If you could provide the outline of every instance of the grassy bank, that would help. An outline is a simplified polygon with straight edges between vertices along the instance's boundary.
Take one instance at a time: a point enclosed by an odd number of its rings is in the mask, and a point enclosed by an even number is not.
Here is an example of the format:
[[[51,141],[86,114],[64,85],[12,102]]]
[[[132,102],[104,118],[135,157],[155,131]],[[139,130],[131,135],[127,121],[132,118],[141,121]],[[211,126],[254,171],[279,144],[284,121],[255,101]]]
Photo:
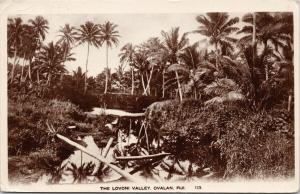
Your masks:
[[[159,104],[148,109],[148,118],[152,127],[161,132],[165,137],[163,149],[174,154],[180,160],[188,159],[202,167],[211,167],[214,171],[218,172],[220,177],[228,178],[232,177],[259,178],[287,176],[293,176],[294,166],[294,121],[292,114],[283,109],[275,109],[254,111],[242,104],[233,104],[209,106],[205,106],[199,101],[189,100],[182,103],[171,102],[165,103],[160,107]]]
[[[55,99],[43,99],[32,96],[24,95],[9,98],[8,105],[8,142],[9,166],[10,181],[14,181],[15,177],[19,177],[18,180],[23,182],[29,180],[35,181],[36,177],[34,176],[46,171],[51,172],[65,159],[74,151],[73,148],[53,137],[47,130],[47,123],[52,124],[59,133],[68,137],[76,141],[76,132],[100,132],[99,136],[108,137],[110,132],[103,128],[108,117],[92,118],[88,117],[79,107],[68,101],[64,101]],[[75,126],[75,129],[68,129],[69,126]]]

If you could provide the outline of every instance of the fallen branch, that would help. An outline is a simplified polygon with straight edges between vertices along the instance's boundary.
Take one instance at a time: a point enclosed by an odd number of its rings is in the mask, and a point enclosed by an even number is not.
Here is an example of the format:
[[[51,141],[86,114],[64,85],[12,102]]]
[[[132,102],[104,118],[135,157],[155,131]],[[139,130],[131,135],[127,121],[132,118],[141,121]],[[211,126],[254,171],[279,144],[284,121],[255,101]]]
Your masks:
[[[147,159],[151,159],[159,157],[167,156],[168,155],[172,155],[169,153],[161,153],[157,154],[150,155],[138,156],[124,156],[116,157],[116,160],[140,160]]]
[[[102,156],[97,155],[93,153],[89,150],[77,143],[59,134],[56,134],[56,136],[60,139],[73,146],[90,156],[104,163],[119,174],[128,180],[136,183],[141,182],[140,179],[133,176],[127,172],[112,164],[105,158]]]

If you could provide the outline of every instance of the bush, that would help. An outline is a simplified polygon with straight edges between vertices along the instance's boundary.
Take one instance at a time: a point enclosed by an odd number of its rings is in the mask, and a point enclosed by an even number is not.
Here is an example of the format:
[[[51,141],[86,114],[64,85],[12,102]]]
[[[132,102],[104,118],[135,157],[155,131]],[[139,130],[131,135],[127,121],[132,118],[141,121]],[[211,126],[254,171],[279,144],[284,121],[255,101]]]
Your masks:
[[[291,116],[284,111],[280,110],[271,110],[267,112],[263,111],[256,113],[248,114],[240,121],[234,118],[229,122],[227,122],[226,133],[219,139],[219,147],[226,160],[227,165],[225,177],[241,176],[248,177],[256,177],[260,178],[269,177],[293,176],[294,166],[294,135],[293,120]]]
[[[242,104],[221,104],[209,106],[205,106],[200,102],[192,100],[188,100],[181,103],[175,101],[163,102],[151,105],[147,111],[147,117],[152,127],[163,134],[165,138],[163,149],[175,155],[178,159],[183,160],[187,159],[203,167],[211,167],[223,177],[229,177],[241,176],[251,178],[257,177],[280,176],[292,176],[294,169],[294,136],[293,119],[292,114],[280,109],[272,109],[267,111],[263,111],[254,112],[246,106]]]
[[[75,131],[67,130],[67,126],[73,125],[77,126],[76,131],[88,132],[91,131],[96,131],[102,128],[105,122],[105,118],[88,118],[85,113],[80,110],[79,107],[70,102],[66,102],[54,99],[53,100],[37,98],[38,97],[24,95],[24,96],[15,97],[14,99],[9,98],[8,105],[8,147],[9,155],[24,154],[32,151],[36,151],[45,148],[53,149],[60,145],[60,143],[53,144],[51,136],[47,132],[47,122],[53,125],[54,127],[59,133],[71,138],[75,137]]]

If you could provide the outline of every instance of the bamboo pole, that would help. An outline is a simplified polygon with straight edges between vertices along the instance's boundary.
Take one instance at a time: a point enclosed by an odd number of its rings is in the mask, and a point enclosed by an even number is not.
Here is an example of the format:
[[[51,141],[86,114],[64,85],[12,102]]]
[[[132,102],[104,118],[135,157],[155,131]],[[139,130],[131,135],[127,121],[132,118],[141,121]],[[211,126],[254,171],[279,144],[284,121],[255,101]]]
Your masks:
[[[112,164],[105,158],[102,156],[98,156],[79,144],[59,134],[56,134],[56,136],[60,139],[73,146],[82,151],[88,155],[104,163],[119,174],[130,181],[138,183],[139,182],[141,182],[142,181],[138,178],[133,176],[127,172]]]

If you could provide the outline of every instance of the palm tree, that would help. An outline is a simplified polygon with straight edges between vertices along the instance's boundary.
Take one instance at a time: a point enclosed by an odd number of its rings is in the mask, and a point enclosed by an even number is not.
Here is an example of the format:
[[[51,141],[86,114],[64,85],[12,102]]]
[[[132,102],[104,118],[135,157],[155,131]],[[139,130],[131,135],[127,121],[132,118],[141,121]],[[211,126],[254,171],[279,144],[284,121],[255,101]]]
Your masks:
[[[64,60],[64,52],[62,48],[57,44],[55,44],[52,42],[45,46],[42,46],[41,50],[37,58],[38,67],[37,67],[41,73],[46,75],[46,79],[47,79],[46,83],[47,85],[51,85],[51,81],[63,73],[67,72],[63,64]]]
[[[133,66],[134,61],[134,57],[135,47],[131,44],[133,43],[128,43],[121,48],[121,53],[119,54],[120,60],[120,61],[122,64],[126,62],[128,63],[131,68],[131,95],[135,94],[134,93],[134,64]]]
[[[149,38],[146,42],[142,43],[139,47],[139,52],[141,52],[146,56],[146,60],[148,61],[146,68],[148,69],[145,71],[147,82],[147,84],[144,93],[150,95],[151,92],[150,85],[152,79],[153,73],[156,69],[155,67],[160,66],[164,61],[165,54],[163,45],[162,44],[158,37],[151,37],[153,38]],[[148,73],[149,70],[149,75]]]
[[[144,74],[148,71],[149,67],[149,62],[145,52],[143,52],[139,47],[134,54],[134,61],[133,66],[136,70],[137,68],[138,73],[140,76],[142,86],[143,90],[143,94],[147,94],[146,84],[145,83]]]
[[[11,74],[10,78],[12,84],[14,77],[14,73],[17,59],[17,55],[18,53],[23,40],[24,34],[24,25],[21,23],[23,22],[21,18],[13,18],[15,19],[9,18],[8,21],[7,31],[7,35],[8,47],[12,49],[13,51],[13,60]],[[8,55],[9,57],[9,52]]]
[[[189,72],[189,83],[188,83],[184,86],[192,86],[193,84],[193,87],[184,89],[186,93],[191,92],[191,88],[193,90],[195,99],[197,98],[197,88],[194,83],[197,81],[193,78],[196,77],[197,72],[196,72],[199,68],[203,59],[203,50],[202,53],[199,49],[199,42],[197,42],[192,45],[185,48],[182,54],[179,56],[184,65],[188,68]]]
[[[99,48],[102,44],[100,36],[100,30],[97,25],[92,22],[89,21],[82,25],[81,24],[79,29],[77,29],[78,31],[78,35],[76,38],[79,42],[79,44],[87,43],[87,54],[86,63],[85,68],[86,66],[85,73],[85,82],[84,93],[86,93],[87,87],[87,73],[89,53],[90,46],[95,46],[93,47]]]
[[[75,27],[68,25],[70,24],[65,24],[65,26],[60,28],[59,33],[60,33],[59,35],[60,39],[58,41],[59,45],[60,43],[64,51],[64,59],[65,57],[64,64],[66,60],[66,59],[70,54],[72,47],[76,40],[75,39],[77,34],[76,31]],[[63,79],[63,74],[61,74],[61,83]]]
[[[65,51],[65,53],[64,55],[66,59],[67,55],[70,51],[72,46],[75,42],[76,41],[76,37],[77,33],[76,32],[76,28],[72,26],[68,25],[70,24],[65,24],[65,26],[60,28],[59,33],[60,33],[59,35],[60,39],[58,41],[59,44],[61,44]]]
[[[201,24],[195,32],[205,36],[209,38],[209,42],[215,47],[215,53],[216,67],[219,71],[219,65],[220,67],[219,60],[220,50],[221,48],[225,48],[231,50],[233,50],[234,46],[233,44],[237,40],[229,36],[234,32],[235,32],[240,29],[236,27],[233,26],[240,21],[238,17],[231,18],[230,19],[228,14],[227,13],[217,12],[213,12],[211,13],[207,13],[205,17],[205,15],[200,15],[196,17],[197,22]]]
[[[115,67],[115,74],[114,72],[111,76],[112,82],[119,91],[122,90],[124,93],[127,87],[127,83],[125,67],[126,67],[125,65],[121,63],[116,69]]]
[[[83,73],[81,67],[78,67],[77,71],[73,71],[73,79],[75,80],[76,84],[76,89],[80,89],[80,87],[79,87],[82,80],[84,81],[85,77],[85,73]]]
[[[200,65],[202,56],[201,55],[202,53],[198,50],[199,46],[199,42],[197,42],[192,45],[187,47],[186,47],[180,55],[180,60],[183,61],[184,64],[190,68],[188,69],[198,69],[196,68]]]
[[[106,69],[109,69],[108,64],[108,48],[110,48],[114,45],[118,45],[119,32],[116,29],[118,26],[108,21],[101,25],[100,26],[101,34],[101,38],[106,44]],[[106,80],[105,89],[104,93],[106,94],[107,93],[108,75],[107,73]]]
[[[275,51],[278,51],[279,47],[284,49],[292,40],[292,37],[290,33],[290,27],[288,24],[291,22],[287,22],[279,15],[274,13],[261,12],[253,14],[247,14],[243,16],[242,21],[250,25],[246,25],[237,33],[244,33],[245,35],[238,41],[242,44],[246,44],[250,43],[253,38],[255,32],[256,44],[260,44],[263,48],[264,53],[270,46],[274,47]],[[269,66],[265,64],[265,79],[268,80],[269,76]],[[255,26],[255,30],[253,30],[253,26]],[[254,20],[255,18],[255,22],[253,22]]]
[[[32,53],[29,60],[28,71],[28,75],[30,80],[31,78],[31,64],[36,51],[37,50],[41,47],[41,43],[44,39],[45,41],[46,33],[47,33],[49,28],[48,25],[48,21],[41,16],[37,16],[34,20],[30,19],[29,22],[31,27],[32,35],[32,39],[33,43],[32,44]]]
[[[48,25],[48,21],[41,16],[37,16],[34,20],[30,19],[29,22],[33,28],[34,33],[38,35],[38,38],[42,39],[40,40],[45,40],[46,33],[47,33],[49,28]]]
[[[176,76],[178,87],[179,94],[180,98],[180,102],[183,99],[181,85],[179,79],[178,70],[181,69],[180,65],[178,64],[178,60],[181,53],[188,43],[188,40],[186,36],[188,34],[184,33],[180,38],[179,31],[179,27],[175,27],[177,28],[172,28],[171,31],[167,32],[163,31],[161,33],[163,37],[163,45],[164,49],[167,53],[167,60],[171,66],[172,64],[173,66],[172,68],[168,67],[169,71],[174,71]]]
[[[21,69],[20,84],[24,81],[26,81],[23,78],[25,65],[26,65],[27,60],[30,59],[31,56],[33,56],[33,47],[34,43],[32,35],[32,29],[29,25],[25,24],[23,25],[24,31],[22,38],[22,42],[20,50],[20,55],[21,55],[23,59],[23,63]]]

